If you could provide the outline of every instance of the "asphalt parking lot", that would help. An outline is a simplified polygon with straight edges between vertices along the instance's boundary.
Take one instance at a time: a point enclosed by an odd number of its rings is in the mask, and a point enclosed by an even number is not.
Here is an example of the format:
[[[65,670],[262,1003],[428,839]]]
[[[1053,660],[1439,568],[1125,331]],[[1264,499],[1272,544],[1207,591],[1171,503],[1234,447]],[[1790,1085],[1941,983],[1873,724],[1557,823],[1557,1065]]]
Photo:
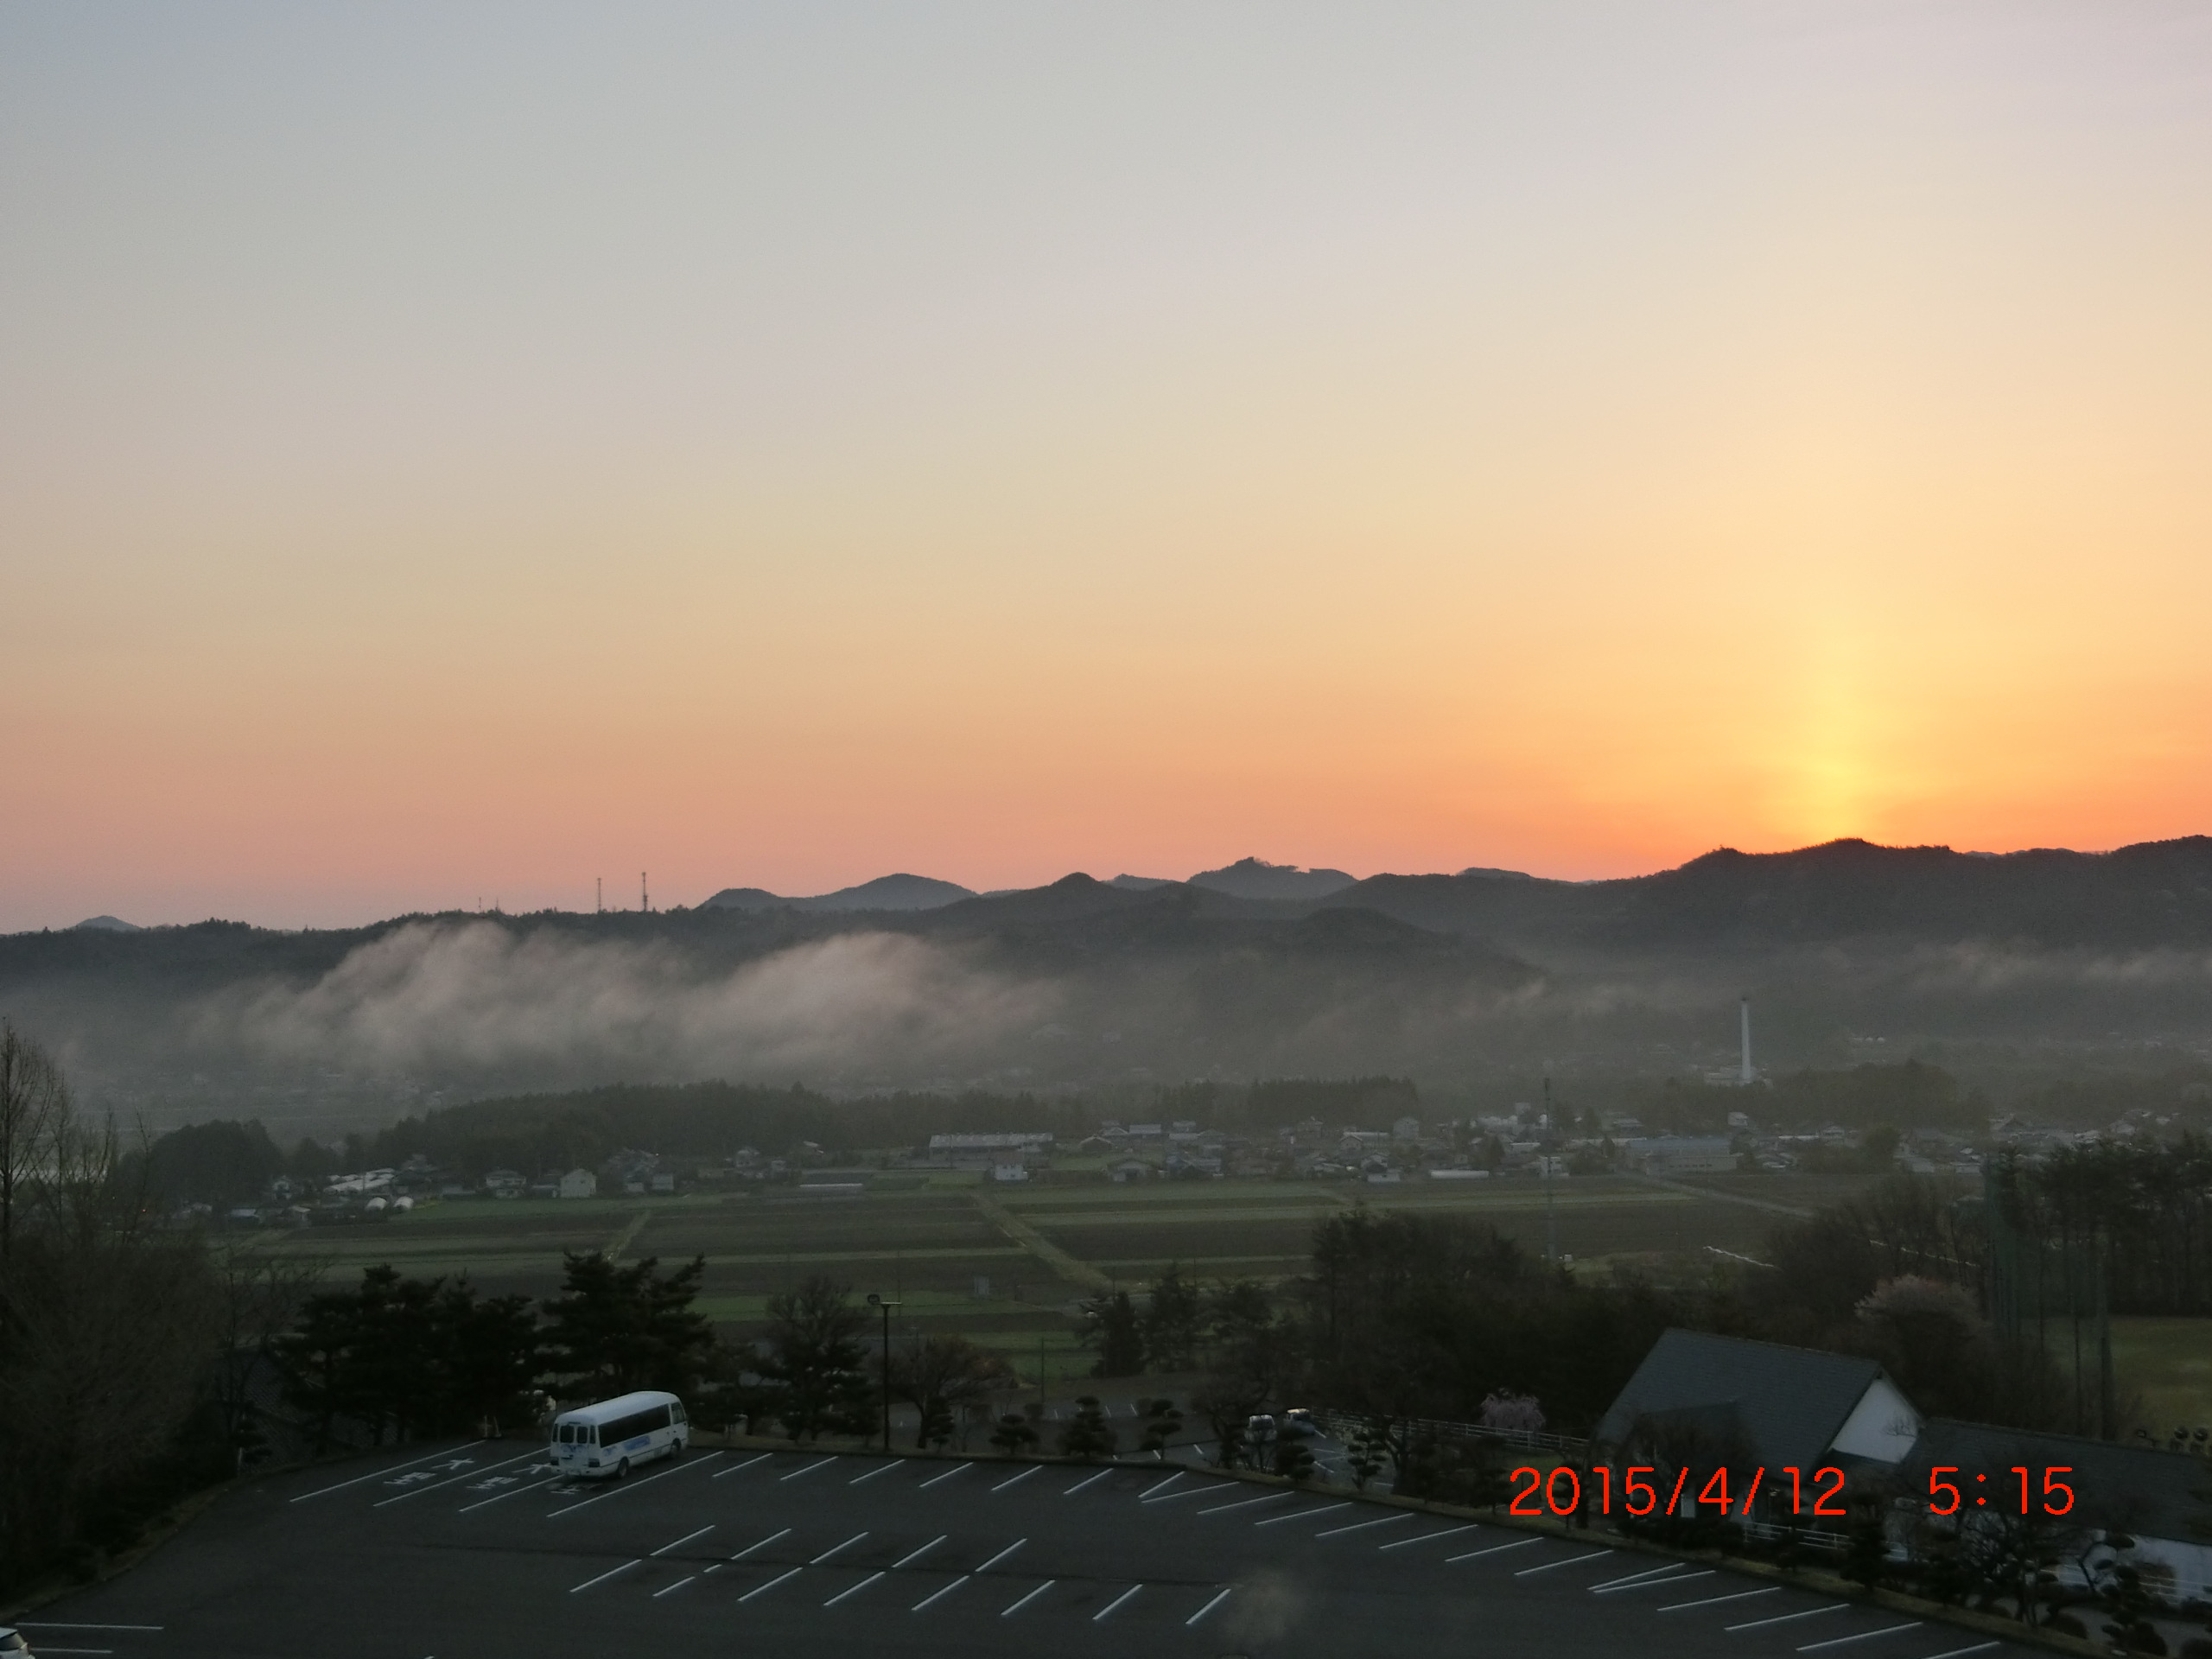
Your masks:
[[[1347,1656],[1638,1654],[1640,1659],[1955,1659],[2024,1652],[1961,1629],[1658,1557],[1395,1509],[1332,1491],[1275,1491],[1171,1465],[1084,1467],[774,1452],[698,1452],[613,1484],[583,1485],[556,1478],[539,1448],[488,1441],[331,1467],[241,1487],[130,1573],[22,1621],[37,1652],[150,1659],[511,1659],[531,1656],[924,1655]]]

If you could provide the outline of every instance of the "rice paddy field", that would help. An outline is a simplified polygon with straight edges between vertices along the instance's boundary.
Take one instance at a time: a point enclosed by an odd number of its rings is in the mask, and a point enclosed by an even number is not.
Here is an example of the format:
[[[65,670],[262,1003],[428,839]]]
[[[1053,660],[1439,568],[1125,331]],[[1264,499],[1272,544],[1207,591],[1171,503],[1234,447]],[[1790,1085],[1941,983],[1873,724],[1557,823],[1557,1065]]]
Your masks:
[[[962,1333],[1005,1352],[1026,1376],[1068,1364],[1073,1303],[1115,1284],[1139,1289],[1172,1262],[1201,1280],[1284,1280],[1303,1271],[1317,1221],[1354,1206],[1479,1217],[1540,1254],[1550,1232],[1580,1272],[1605,1272],[1616,1260],[1656,1266],[1716,1250],[1754,1254],[1780,1211],[1832,1201],[1829,1191],[1796,1192],[1786,1177],[1764,1179],[1748,1195],[1611,1178],[1561,1179],[1548,1196],[1535,1180],[1391,1185],[1244,1180],[1116,1185],[1069,1172],[1054,1179],[1007,1185],[950,1172],[882,1177],[859,1196],[815,1196],[786,1185],[677,1197],[436,1201],[378,1224],[315,1228],[270,1238],[264,1247],[320,1257],[340,1281],[382,1262],[415,1276],[466,1274],[484,1292],[549,1295],[559,1287],[563,1251],[606,1250],[620,1260],[707,1258],[702,1313],[740,1330],[762,1321],[767,1297],[816,1273],[899,1300],[900,1320]]]

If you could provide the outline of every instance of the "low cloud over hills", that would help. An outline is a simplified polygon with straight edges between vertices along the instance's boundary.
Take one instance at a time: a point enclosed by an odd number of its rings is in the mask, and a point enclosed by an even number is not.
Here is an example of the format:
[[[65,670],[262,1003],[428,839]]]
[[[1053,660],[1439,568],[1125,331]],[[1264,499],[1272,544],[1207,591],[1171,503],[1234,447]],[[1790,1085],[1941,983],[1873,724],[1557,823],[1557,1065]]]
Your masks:
[[[0,938],[0,1008],[62,1047],[83,1076],[147,1099],[194,1072],[249,1098],[330,1073],[406,1079],[469,1091],[709,1076],[856,1087],[979,1081],[1020,1087],[1221,1075],[1410,1073],[1442,1081],[1536,1068],[1691,1070],[1726,1057],[1737,995],[1754,995],[1764,1061],[1830,1065],[1942,1044],[1948,1052],[2184,1051],[2212,1043],[2212,840],[2198,837],[2092,855],[2047,850],[1998,857],[1847,842],[1768,856],[1720,851],[1644,878],[1575,884],[1495,871],[1363,879],[1245,861],[1188,882],[1105,882],[1075,874],[1045,887],[991,895],[905,874],[799,902],[739,888],[688,912],[408,918],[361,930],[285,934],[224,922],[129,932],[90,929]]]

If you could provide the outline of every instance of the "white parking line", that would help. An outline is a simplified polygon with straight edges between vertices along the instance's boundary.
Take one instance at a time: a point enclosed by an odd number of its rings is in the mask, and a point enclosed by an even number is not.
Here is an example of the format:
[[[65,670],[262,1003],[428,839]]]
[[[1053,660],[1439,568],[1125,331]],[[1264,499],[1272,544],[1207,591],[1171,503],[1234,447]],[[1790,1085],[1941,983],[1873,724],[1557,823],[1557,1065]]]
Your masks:
[[[773,1580],[769,1580],[737,1598],[740,1604],[748,1601],[798,1575],[805,1569],[802,1567],[795,1567]]]
[[[1265,1519],[1254,1523],[1255,1527],[1265,1527],[1309,1518],[1351,1506],[1351,1501],[1347,1500],[1294,1513]]]
[[[1590,1586],[1592,1593],[1599,1593],[1615,1587],[1630,1585],[1679,1571],[1688,1564],[1678,1560],[1669,1561]]]
[[[1113,1473],[1112,1466],[1109,1466],[1091,1474],[1065,1491],[1063,1496],[1071,1496]]]
[[[717,1480],[753,1466],[772,1458],[774,1453],[761,1453],[741,1463],[736,1464],[717,1473],[710,1478]]]
[[[610,1491],[549,1513],[547,1519],[554,1518],[622,1494],[626,1491],[635,1491],[643,1486],[696,1468],[703,1467],[707,1462],[724,1455],[718,1452],[710,1454],[708,1459],[685,1463],[656,1475],[618,1484]]]
[[[1723,1631],[1730,1633],[1815,1617],[1847,1610],[1850,1603],[1834,1603],[1820,1607],[1725,1627]]]
[[[983,1573],[1013,1554],[1025,1545],[1028,1540],[1025,1537],[1011,1544],[973,1571],[976,1574]]]
[[[604,1581],[641,1564],[645,1558],[637,1558],[570,1588],[569,1593],[575,1593]]]
[[[665,1554],[715,1529],[715,1525],[710,1523],[651,1553],[651,1557],[655,1558]]]
[[[972,1463],[963,1463],[920,1483],[916,1490],[925,1489],[975,1466]]]
[[[1414,1518],[1411,1513],[1401,1514],[1325,1529],[1314,1535],[1316,1538],[1332,1537],[1361,1530],[1398,1524]]]
[[[457,1454],[451,1447],[404,1463],[382,1466],[370,1473],[293,1497],[289,1502],[296,1503],[389,1475],[397,1470],[407,1468],[442,1457],[450,1457]],[[488,1443],[480,1440],[461,1449],[467,1450]]]
[[[111,1630],[148,1633],[161,1633],[166,1627],[159,1625],[93,1623],[34,1621],[17,1619],[15,1623],[17,1628],[74,1630]]]
[[[945,1542],[950,1535],[941,1535],[893,1564],[893,1570],[901,1569],[919,1559],[938,1545]]]
[[[1614,1594],[1658,1587],[1669,1587],[1716,1574],[1714,1569],[1704,1569],[1669,1575],[1646,1578],[1635,1582],[1592,1590],[1592,1594]]]
[[[1224,1489],[1222,1484],[1187,1488],[1156,1497],[1145,1497],[1140,1499],[1142,1503],[1162,1503],[1170,1502],[1193,1496],[1211,1496]]]
[[[791,1529],[787,1527],[762,1539],[738,1552],[728,1559],[731,1562],[741,1560],[759,1550],[790,1535]]]
[[[885,1571],[880,1570],[830,1599],[822,1605],[825,1607],[834,1606],[886,1576]]]
[[[676,1591],[694,1581],[697,1575],[690,1575],[653,1592],[651,1599],[660,1599]]]
[[[1034,1465],[1009,1478],[990,1487],[989,1491],[994,1493],[1004,1491],[1030,1478],[1042,1470],[1045,1465]]]
[[[1479,1529],[1476,1523],[1468,1523],[1464,1525],[1412,1538],[1395,1541],[1377,1547],[1379,1551],[1387,1551],[1431,1541]]]
[[[1797,1652],[1809,1652],[1840,1646],[1920,1628],[1922,1622],[1916,1620],[1799,1646]]]
[[[779,1480],[788,1482],[836,1462],[837,1459],[833,1456],[824,1458],[815,1463],[804,1465],[779,1477]]]
[[[1446,1564],[1452,1564],[1527,1547],[1544,1541],[1542,1536],[1526,1538],[1447,1558]]]
[[[1929,1657],[1929,1659],[1963,1659],[1963,1656],[1981,1652],[1998,1646],[1999,1642],[1993,1640],[1948,1650]]]
[[[1556,1560],[1531,1567],[1516,1571],[1515,1576],[1528,1576],[1615,1554],[1612,1548],[1608,1548]]]
[[[534,1491],[563,1479],[563,1476],[557,1474],[526,1485],[512,1488],[507,1491],[461,1507],[455,1513],[465,1514],[527,1491]]]
[[[474,1468],[429,1484],[415,1486],[407,1491],[375,1503],[372,1507],[383,1507],[409,1499],[416,1496],[477,1478],[501,1467],[541,1455],[541,1448],[533,1450],[481,1468]]]
[[[900,1459],[881,1464],[849,1482],[849,1485],[856,1485],[866,1482],[892,1469],[901,1466],[906,1459]]]
[[[1001,1618],[1009,1617],[1043,1594],[1057,1583],[1057,1580],[1047,1580],[1027,1592],[1001,1611]]]
[[[1290,1492],[1277,1492],[1257,1497],[1246,1499],[1197,1511],[1199,1516],[1225,1512],[1247,1507],[1272,1503],[1286,1500],[1296,1495]]]
[[[853,1545],[867,1538],[870,1535],[864,1531],[850,1537],[818,1555],[806,1565],[817,1566],[825,1563],[834,1556]]]
[[[79,1656],[111,1656],[115,1651],[111,1649],[100,1649],[60,1647],[43,1645],[41,1650],[46,1654]]]
[[[1155,1493],[1164,1491],[1184,1478],[1188,1471],[1178,1471],[1140,1494],[1140,1501],[1149,1501]]]
[[[973,1575],[966,1574],[954,1580],[915,1605],[910,1611],[918,1612],[967,1583]]]
[[[1143,1586],[1141,1583],[1132,1586],[1094,1616],[1092,1622],[1100,1622],[1136,1595]]]
[[[1694,1609],[1781,1592],[1782,1586],[1771,1586],[1762,1588],[1706,1598],[1690,1602],[1662,1605],[1656,1611],[1664,1612]]]
[[[1232,1593],[1234,1586],[1222,1589],[1185,1622],[1186,1628],[1195,1626]]]

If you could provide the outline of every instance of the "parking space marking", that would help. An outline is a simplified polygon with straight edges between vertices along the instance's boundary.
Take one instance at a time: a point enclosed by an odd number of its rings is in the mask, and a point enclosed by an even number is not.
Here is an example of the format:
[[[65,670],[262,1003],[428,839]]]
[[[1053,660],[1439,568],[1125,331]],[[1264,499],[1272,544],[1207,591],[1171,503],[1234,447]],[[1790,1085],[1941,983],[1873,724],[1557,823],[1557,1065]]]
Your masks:
[[[1678,1571],[1687,1564],[1679,1560],[1669,1560],[1661,1564],[1590,1586],[1592,1593],[1600,1593],[1613,1588],[1628,1586]]]
[[[651,1553],[651,1558],[656,1558],[670,1553],[678,1548],[715,1529],[715,1525],[710,1523]]]
[[[762,1453],[717,1472],[712,1478],[717,1480],[752,1467],[772,1458],[774,1453]]]
[[[1388,1551],[1435,1541],[1479,1529],[1476,1523],[1466,1524],[1411,1538],[1395,1541],[1377,1547],[1379,1551]]]
[[[563,1478],[557,1474],[538,1482],[512,1488],[507,1491],[461,1507],[455,1513],[465,1514],[527,1491],[535,1491],[560,1480]]]
[[[1669,1612],[1704,1607],[1780,1592],[1783,1586],[1772,1586],[1764,1587],[1703,1599],[1687,1603],[1666,1605],[1656,1610],[1661,1612]]]
[[[906,1459],[899,1459],[880,1464],[876,1467],[849,1481],[848,1485],[856,1485],[866,1482],[892,1469],[901,1466]]]
[[[1135,1596],[1143,1586],[1141,1583],[1131,1586],[1093,1616],[1092,1623],[1100,1622]]]
[[[1063,1496],[1071,1496],[1079,1491],[1111,1474],[1114,1471],[1112,1466],[1102,1469],[1079,1481],[1064,1491]]]
[[[576,1593],[618,1575],[643,1563],[644,1558],[637,1558],[572,1587],[569,1593]]]
[[[115,1650],[109,1649],[54,1647],[48,1644],[41,1649],[47,1654],[80,1656],[111,1656]]]
[[[1992,1640],[1972,1645],[1952,1649],[1930,1656],[1929,1659],[1963,1659],[1963,1656],[1984,1651],[1999,1645],[1997,1641]]]
[[[1188,1471],[1178,1471],[1140,1494],[1140,1502],[1151,1500],[1154,1494],[1162,1491],[1184,1478]]]
[[[910,1611],[918,1612],[970,1580],[972,1574],[964,1574],[950,1582],[914,1605]]]
[[[1277,1492],[1257,1497],[1250,1498],[1199,1510],[1198,1515],[1211,1515],[1254,1506],[1284,1501],[1295,1495],[1289,1492]]]
[[[370,1473],[293,1497],[289,1502],[296,1503],[390,1475],[397,1470],[404,1469],[442,1457],[450,1457],[456,1454],[450,1449],[433,1452],[405,1463],[383,1466]],[[480,1440],[461,1449],[467,1450],[488,1443]]]
[[[1611,1547],[1543,1563],[1533,1567],[1516,1570],[1515,1577],[1528,1576],[1612,1554],[1615,1551]]]
[[[893,1564],[893,1570],[902,1569],[917,1560],[938,1545],[945,1542],[950,1535],[940,1535]]]
[[[694,1581],[697,1575],[690,1575],[653,1592],[652,1599],[660,1599],[676,1591]]]
[[[995,1493],[1004,1491],[1030,1478],[1042,1470],[1045,1465],[1033,1465],[1007,1479],[989,1487],[991,1492]]]
[[[1254,1523],[1255,1527],[1266,1527],[1312,1517],[1351,1506],[1351,1501],[1347,1500],[1290,1514],[1265,1519]]]
[[[69,1630],[96,1630],[145,1633],[159,1633],[164,1631],[165,1626],[143,1624],[36,1621],[18,1619],[15,1622],[17,1628]]]
[[[1194,1627],[1231,1594],[1234,1586],[1224,1588],[1185,1621],[1186,1628]]]
[[[728,1560],[731,1562],[741,1560],[759,1550],[790,1535],[792,1529],[787,1527],[764,1538],[738,1552]]]
[[[1819,1616],[1847,1609],[1850,1604],[1839,1602],[1786,1615],[1777,1616],[1723,1628],[1726,1634]]]
[[[708,1459],[683,1464],[656,1475],[618,1484],[612,1491],[550,1512],[547,1518],[555,1518],[628,1491],[635,1491],[643,1486],[693,1469],[705,1466],[706,1463],[724,1455],[719,1452],[709,1454]]]
[[[1593,1594],[1613,1594],[1657,1587],[1669,1587],[1693,1580],[1715,1575],[1715,1569],[1704,1569],[1669,1575],[1642,1578],[1639,1581],[1592,1590]]]
[[[963,1463],[920,1483],[916,1490],[923,1490],[945,1480],[974,1466],[973,1463]]]
[[[822,1605],[825,1607],[835,1606],[854,1594],[882,1579],[886,1574],[884,1571],[879,1569],[869,1576],[828,1599]]]
[[[1329,1529],[1314,1535],[1316,1538],[1332,1537],[1361,1530],[1399,1524],[1414,1518],[1410,1511],[1400,1514]]]
[[[797,1567],[747,1592],[736,1599],[741,1605],[797,1576],[805,1569],[802,1567]]]
[[[1541,1536],[1535,1536],[1522,1539],[1447,1558],[1446,1564],[1452,1564],[1527,1547],[1544,1541]]]
[[[1057,1583],[1057,1580],[1046,1580],[1023,1595],[1002,1611],[1000,1616],[1003,1618],[1011,1616],[1052,1588]]]
[[[1194,1496],[1211,1496],[1224,1490],[1224,1484],[1217,1483],[1213,1484],[1187,1488],[1156,1497],[1144,1497],[1141,1501],[1147,1503],[1165,1503]]]
[[[985,1573],[1021,1548],[1029,1541],[1025,1537],[1016,1541],[974,1570],[976,1574]]]
[[[838,1461],[835,1456],[824,1458],[815,1463],[805,1465],[779,1477],[781,1481],[789,1482]]]
[[[371,1507],[378,1508],[404,1501],[416,1496],[471,1479],[518,1461],[541,1455],[542,1448],[533,1450],[484,1467],[454,1475],[448,1479],[424,1485],[413,1486],[409,1490],[377,1502]]]
[[[1801,1653],[1819,1650],[1899,1633],[1921,1627],[1921,1621],[1916,1620],[1835,1638],[1832,1638],[1801,1646],[1796,1650]]]
[[[862,1531],[823,1552],[806,1565],[814,1566],[822,1565],[843,1550],[866,1539],[870,1535],[866,1531]]]

